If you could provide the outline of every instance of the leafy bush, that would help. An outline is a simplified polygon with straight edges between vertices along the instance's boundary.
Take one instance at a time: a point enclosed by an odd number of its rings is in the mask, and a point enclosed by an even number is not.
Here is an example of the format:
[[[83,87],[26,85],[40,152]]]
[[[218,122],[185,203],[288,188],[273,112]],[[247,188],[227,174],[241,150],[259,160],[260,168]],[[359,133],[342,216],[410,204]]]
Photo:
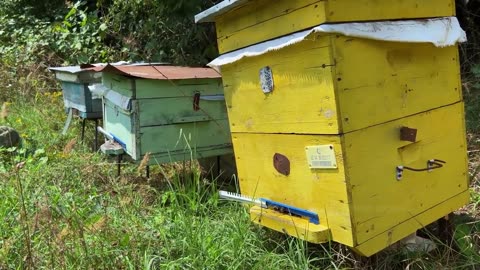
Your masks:
[[[108,41],[118,50],[122,52],[122,57],[134,60],[163,61],[177,64],[204,65],[217,55],[215,38],[213,26],[195,25],[193,19],[194,15],[212,4],[216,1],[195,0],[181,1],[148,1],[136,0],[134,1],[113,1],[109,7],[105,22],[108,26]]]

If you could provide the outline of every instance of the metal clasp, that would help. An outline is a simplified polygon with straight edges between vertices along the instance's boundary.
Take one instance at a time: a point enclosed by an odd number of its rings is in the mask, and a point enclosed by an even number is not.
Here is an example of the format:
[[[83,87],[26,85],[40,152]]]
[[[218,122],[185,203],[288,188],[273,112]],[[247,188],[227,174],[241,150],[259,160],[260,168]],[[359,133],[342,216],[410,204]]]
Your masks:
[[[194,95],[193,102],[193,109],[194,111],[198,111],[200,110],[200,106],[199,104],[200,100],[200,96],[201,96],[200,92],[196,92]]]
[[[427,161],[427,166],[428,167],[419,169],[405,166],[397,166],[396,169],[396,178],[397,180],[401,180],[403,176],[404,170],[407,170],[415,172],[422,172],[424,171],[431,172],[432,170],[442,168],[446,162],[442,160],[436,159],[432,159]]]

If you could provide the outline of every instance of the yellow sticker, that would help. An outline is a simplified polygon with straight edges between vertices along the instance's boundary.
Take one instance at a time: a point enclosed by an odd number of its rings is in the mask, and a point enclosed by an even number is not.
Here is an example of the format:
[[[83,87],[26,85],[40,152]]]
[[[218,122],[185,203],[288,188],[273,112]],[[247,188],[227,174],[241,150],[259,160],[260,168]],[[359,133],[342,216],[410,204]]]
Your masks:
[[[306,152],[308,164],[311,169],[336,169],[337,165],[336,158],[333,145],[320,145],[316,146],[310,146],[306,147]]]

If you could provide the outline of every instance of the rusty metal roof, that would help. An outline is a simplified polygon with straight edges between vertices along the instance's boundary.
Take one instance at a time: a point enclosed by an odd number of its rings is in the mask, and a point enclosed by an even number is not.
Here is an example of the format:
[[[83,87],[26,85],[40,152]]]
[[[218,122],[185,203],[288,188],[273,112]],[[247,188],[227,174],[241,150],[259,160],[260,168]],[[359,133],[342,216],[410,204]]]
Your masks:
[[[211,68],[185,67],[177,66],[159,65],[137,66],[139,65],[128,66],[130,65],[118,66],[108,65],[103,67],[94,67],[93,70],[99,72],[106,72],[119,74],[125,76],[149,79],[162,80],[170,80],[193,79],[218,78],[222,76],[215,70]]]

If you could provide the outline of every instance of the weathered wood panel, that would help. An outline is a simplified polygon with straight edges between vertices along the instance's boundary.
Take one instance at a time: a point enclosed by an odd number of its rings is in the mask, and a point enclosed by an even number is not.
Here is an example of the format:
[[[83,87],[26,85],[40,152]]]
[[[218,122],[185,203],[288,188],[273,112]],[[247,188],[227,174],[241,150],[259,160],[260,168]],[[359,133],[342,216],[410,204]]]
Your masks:
[[[201,79],[179,80],[163,81],[157,80],[136,79],[137,99],[163,98],[180,97],[189,97],[198,92],[202,95],[219,95],[223,93],[222,81],[218,79]]]
[[[220,147],[231,148],[230,141],[230,134],[227,120],[213,120],[206,122],[200,122],[147,127],[140,128],[140,135],[139,139],[141,143],[141,156],[149,152],[153,154],[162,153],[167,153],[176,151],[199,152],[209,148],[216,149]]]
[[[122,143],[124,143],[126,148],[125,151],[134,158],[136,158],[136,147],[137,147],[135,138],[136,132],[134,127],[133,118],[132,114],[126,112],[120,109],[109,101],[104,99],[104,120],[103,118],[104,129],[108,132],[112,134],[117,138],[121,140]]]
[[[142,127],[153,126],[166,125],[178,123],[186,123],[219,120],[226,120],[227,114],[224,100],[213,101],[207,100],[200,100],[199,103],[200,108],[197,112],[193,108],[193,97],[176,97],[174,98],[164,98],[146,99],[138,100],[139,106],[139,117],[140,121],[139,125]]]

